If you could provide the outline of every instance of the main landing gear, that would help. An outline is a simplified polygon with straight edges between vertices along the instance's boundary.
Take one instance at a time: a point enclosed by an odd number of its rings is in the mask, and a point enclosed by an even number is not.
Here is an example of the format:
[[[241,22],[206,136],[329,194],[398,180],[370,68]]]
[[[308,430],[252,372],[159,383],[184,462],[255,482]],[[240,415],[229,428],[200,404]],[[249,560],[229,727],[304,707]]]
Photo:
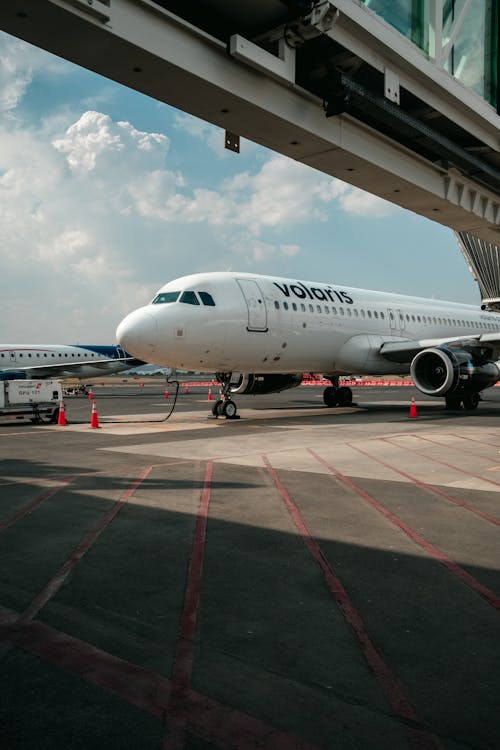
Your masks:
[[[466,410],[473,410],[477,408],[481,398],[479,393],[474,392],[463,396],[445,396],[446,408],[448,410],[460,410],[462,407]]]
[[[211,411],[211,418],[225,417],[227,419],[240,419],[240,417],[237,413],[237,407],[234,401],[229,397],[230,391],[230,383],[229,379],[219,381],[221,382],[221,396],[213,405]]]
[[[323,401],[327,407],[344,406],[349,406],[352,404],[353,396],[352,391],[349,387],[339,386],[339,377],[331,377],[332,386],[328,386],[323,393]]]

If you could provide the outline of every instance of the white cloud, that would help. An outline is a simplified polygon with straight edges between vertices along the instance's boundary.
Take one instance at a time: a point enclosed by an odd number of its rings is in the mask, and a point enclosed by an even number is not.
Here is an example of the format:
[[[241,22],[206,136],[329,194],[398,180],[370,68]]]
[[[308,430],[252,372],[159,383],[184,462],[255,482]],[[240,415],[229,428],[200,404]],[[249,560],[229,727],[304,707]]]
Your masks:
[[[162,164],[168,150],[169,140],[165,134],[141,132],[127,122],[113,122],[109,116],[95,111],[86,111],[79,120],[68,128],[64,136],[53,141],[53,146],[65,155],[70,168],[76,172],[85,173],[96,172],[97,168],[109,175],[109,169],[116,169],[124,166],[128,172],[133,172],[135,165],[130,164],[130,158],[141,163],[141,168],[146,170]],[[127,152],[127,160],[123,159],[124,152]]]
[[[13,112],[22,99],[35,75],[45,74],[60,75],[68,73],[70,69],[69,64],[19,40],[0,32],[0,113],[4,114]]]

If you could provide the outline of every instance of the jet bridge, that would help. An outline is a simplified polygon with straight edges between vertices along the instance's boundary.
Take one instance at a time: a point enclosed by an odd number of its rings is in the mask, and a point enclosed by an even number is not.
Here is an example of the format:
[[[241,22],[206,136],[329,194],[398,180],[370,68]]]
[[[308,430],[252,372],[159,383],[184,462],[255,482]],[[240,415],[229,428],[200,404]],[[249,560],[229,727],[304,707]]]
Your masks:
[[[400,0],[224,0],[1,0],[0,28],[76,63],[223,128],[228,146],[237,151],[240,135],[438,222],[496,245],[500,231],[500,120],[498,113],[498,0],[452,0]]]
[[[482,299],[482,308],[489,311],[500,313],[500,247],[464,232],[454,232],[462,253],[474,278],[478,283]]]

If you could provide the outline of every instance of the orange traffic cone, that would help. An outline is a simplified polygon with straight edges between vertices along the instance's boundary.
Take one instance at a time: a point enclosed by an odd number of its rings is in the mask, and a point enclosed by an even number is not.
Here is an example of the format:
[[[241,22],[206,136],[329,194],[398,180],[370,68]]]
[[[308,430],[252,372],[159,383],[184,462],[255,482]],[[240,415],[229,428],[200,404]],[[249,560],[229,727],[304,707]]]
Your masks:
[[[188,394],[189,392],[189,388],[187,384],[185,387],[185,394]]]
[[[91,400],[93,399],[93,395],[92,388],[90,388],[88,392],[88,399]]]
[[[90,428],[99,428],[99,424],[95,401],[93,401],[91,416],[90,424]]]
[[[165,389],[164,398],[167,399],[169,398],[168,388]]]
[[[210,387],[208,391],[208,395],[207,399],[208,401],[212,401],[212,394],[211,389]]]
[[[417,416],[417,411],[415,401],[415,399],[412,395],[409,413],[409,418],[416,418]]]
[[[65,413],[64,401],[62,400],[61,400],[59,405],[59,409],[57,425],[60,426],[66,426],[67,424]]]

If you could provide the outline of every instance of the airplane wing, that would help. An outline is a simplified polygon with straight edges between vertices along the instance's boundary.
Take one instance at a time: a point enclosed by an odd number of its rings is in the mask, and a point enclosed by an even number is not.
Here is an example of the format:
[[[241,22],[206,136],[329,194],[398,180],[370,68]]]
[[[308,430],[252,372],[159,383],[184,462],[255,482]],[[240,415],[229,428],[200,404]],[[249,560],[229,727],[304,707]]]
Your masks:
[[[500,358],[500,332],[491,333],[481,333],[464,337],[438,338],[414,340],[390,340],[383,343],[380,349],[380,354],[389,361],[400,363],[410,362],[416,354],[425,349],[441,346],[446,346],[452,349],[459,349],[472,353],[487,349],[491,351],[490,357],[494,362]]]
[[[109,371],[108,364],[124,363],[123,369],[127,369],[127,364],[132,368],[142,363],[142,361],[132,357],[126,357],[124,358],[116,358],[71,362],[63,362],[50,364],[22,366],[20,367],[16,365],[12,369],[18,371],[23,371],[35,377],[77,377],[81,375],[88,378],[88,373],[85,373],[85,368],[91,367],[97,370],[102,369],[104,374]]]

